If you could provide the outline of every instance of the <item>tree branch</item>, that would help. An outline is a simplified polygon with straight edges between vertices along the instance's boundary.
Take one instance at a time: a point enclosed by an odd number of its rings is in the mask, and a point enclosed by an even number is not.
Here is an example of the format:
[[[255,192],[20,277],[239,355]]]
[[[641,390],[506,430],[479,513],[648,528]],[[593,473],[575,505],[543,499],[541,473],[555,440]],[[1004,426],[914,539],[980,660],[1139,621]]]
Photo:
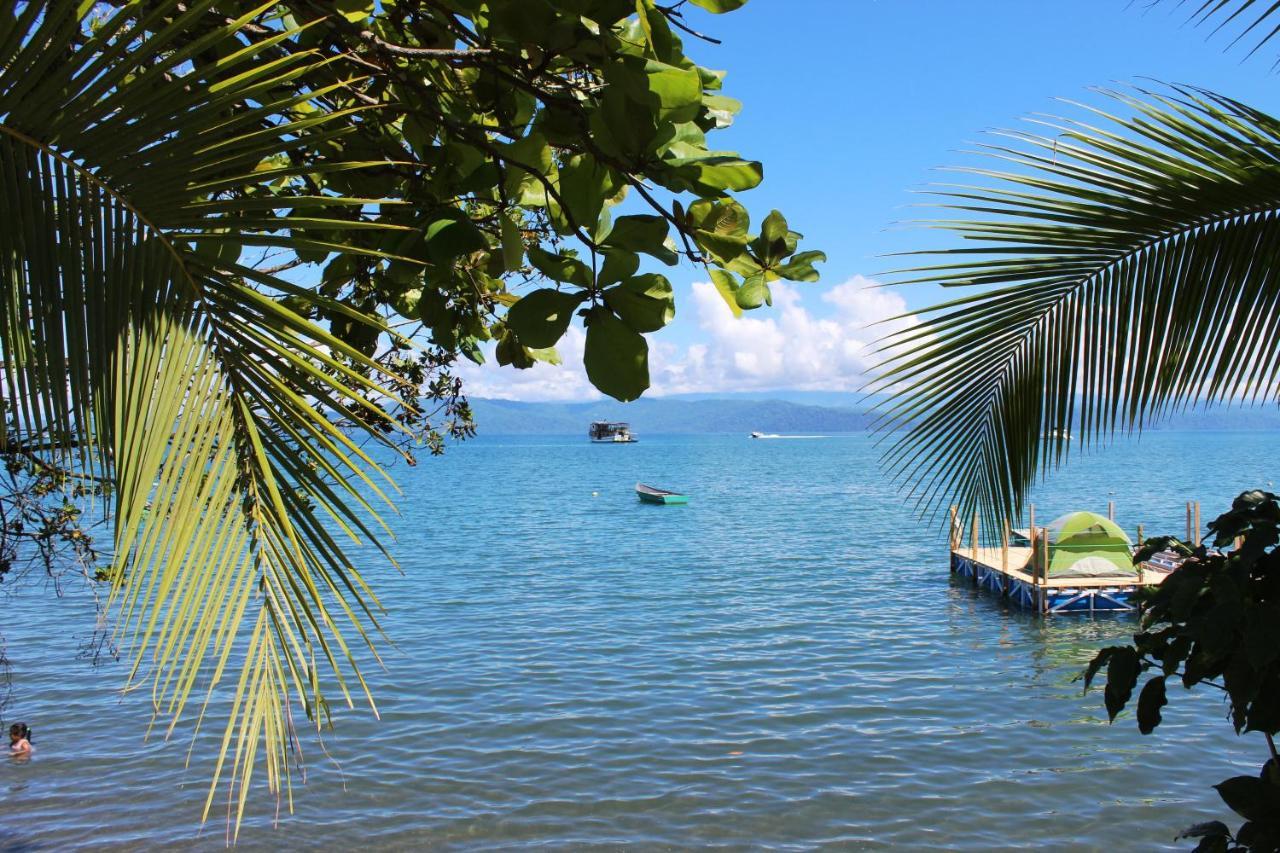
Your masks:
[[[475,61],[479,57],[487,57],[494,52],[489,48],[455,49],[439,48],[421,48],[394,44],[379,37],[371,30],[365,30],[359,33],[361,38],[374,44],[386,52],[401,56],[417,58],[426,58],[440,60],[454,60],[466,64]]]

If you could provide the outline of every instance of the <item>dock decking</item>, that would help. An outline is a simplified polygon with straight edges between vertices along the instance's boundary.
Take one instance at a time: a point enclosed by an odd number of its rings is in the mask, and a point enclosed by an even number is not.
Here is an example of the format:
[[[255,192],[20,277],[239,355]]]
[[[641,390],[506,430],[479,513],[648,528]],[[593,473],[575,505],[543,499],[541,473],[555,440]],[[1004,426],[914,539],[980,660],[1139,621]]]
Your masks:
[[[1091,612],[1120,612],[1136,610],[1134,594],[1141,587],[1159,585],[1168,574],[1141,568],[1136,576],[1064,578],[1042,578],[1035,575],[1033,569],[1033,549],[1029,547],[990,548],[952,546],[950,564],[952,573],[971,580],[978,587],[988,589],[1011,599],[1020,606],[1045,614]]]

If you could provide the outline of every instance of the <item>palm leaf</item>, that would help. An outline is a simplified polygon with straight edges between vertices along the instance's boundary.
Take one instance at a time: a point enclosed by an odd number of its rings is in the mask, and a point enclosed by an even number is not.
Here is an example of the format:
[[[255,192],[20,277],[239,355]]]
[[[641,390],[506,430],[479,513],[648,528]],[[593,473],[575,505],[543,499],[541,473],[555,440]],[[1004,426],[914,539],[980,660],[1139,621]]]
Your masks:
[[[1198,24],[1213,25],[1214,34],[1224,31],[1236,31],[1230,43],[1233,46],[1243,41],[1252,41],[1251,55],[1280,35],[1280,4],[1272,0],[1201,0],[1192,3],[1193,9],[1191,19]],[[1187,5],[1187,0],[1177,0],[1177,6]]]
[[[7,226],[0,230],[0,329],[5,389],[19,433],[49,437],[62,464],[100,472],[114,482],[115,551],[109,612],[131,662],[129,689],[149,686],[154,708],[170,733],[185,719],[189,699],[230,698],[232,710],[215,763],[206,818],[220,780],[229,775],[236,827],[243,814],[256,765],[264,765],[268,788],[279,795],[288,783],[295,703],[319,726],[327,712],[329,684],[349,706],[357,693],[371,702],[352,644],[368,645],[378,605],[338,539],[376,542],[377,516],[367,496],[385,497],[386,477],[336,421],[341,417],[378,439],[386,426],[380,366],[269,296],[300,290],[211,253],[219,243],[264,247],[301,224],[351,234],[353,222],[326,218],[323,211],[343,204],[363,209],[367,199],[268,197],[262,189],[283,170],[257,168],[310,135],[343,133],[344,112],[293,117],[308,95],[294,90],[297,80],[326,60],[305,54],[267,62],[236,36],[265,6],[193,41],[180,36],[212,3],[128,3],[91,32],[83,27],[84,3],[0,1],[0,204]],[[298,171],[359,168],[358,163],[306,162]],[[192,60],[215,44],[221,47],[216,62]],[[222,679],[238,669],[235,688],[226,694]]]
[[[944,185],[934,190],[947,216],[926,224],[958,234],[968,245],[927,253],[940,261],[901,271],[900,281],[934,283],[964,291],[956,299],[909,315],[919,323],[886,339],[873,391],[886,392],[878,426],[895,434],[882,461],[926,514],[954,501],[965,515],[980,508],[988,531],[999,531],[1002,518],[1017,519],[1035,479],[1066,459],[1072,444],[1056,436],[1073,432],[1084,447],[1100,444],[1118,430],[1133,430],[1195,402],[1275,399],[1280,389],[1280,291],[1280,120],[1208,92],[1177,89],[1165,93],[1109,94],[1117,115],[1094,110],[1094,120],[1038,119],[1048,134],[1010,132],[981,150],[992,167],[960,170],[981,178],[978,183]]]

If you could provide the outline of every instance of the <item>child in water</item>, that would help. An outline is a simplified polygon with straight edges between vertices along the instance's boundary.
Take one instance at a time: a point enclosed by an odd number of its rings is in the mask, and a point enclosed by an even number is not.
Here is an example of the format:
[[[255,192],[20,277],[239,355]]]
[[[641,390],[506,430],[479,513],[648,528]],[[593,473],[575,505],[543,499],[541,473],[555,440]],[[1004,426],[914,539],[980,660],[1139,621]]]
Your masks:
[[[32,734],[30,728],[24,723],[19,722],[11,725],[9,732],[11,741],[10,756],[22,756],[29,755],[32,751],[31,738]]]

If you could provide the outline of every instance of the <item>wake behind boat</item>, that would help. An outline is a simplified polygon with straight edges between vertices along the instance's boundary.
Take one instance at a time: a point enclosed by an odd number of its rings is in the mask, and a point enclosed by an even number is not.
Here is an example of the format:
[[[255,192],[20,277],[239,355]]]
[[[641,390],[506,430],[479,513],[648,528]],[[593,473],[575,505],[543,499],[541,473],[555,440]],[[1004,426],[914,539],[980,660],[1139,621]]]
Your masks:
[[[788,435],[765,433],[754,431],[749,436],[754,439],[819,439],[828,438],[828,436],[818,435]]]

